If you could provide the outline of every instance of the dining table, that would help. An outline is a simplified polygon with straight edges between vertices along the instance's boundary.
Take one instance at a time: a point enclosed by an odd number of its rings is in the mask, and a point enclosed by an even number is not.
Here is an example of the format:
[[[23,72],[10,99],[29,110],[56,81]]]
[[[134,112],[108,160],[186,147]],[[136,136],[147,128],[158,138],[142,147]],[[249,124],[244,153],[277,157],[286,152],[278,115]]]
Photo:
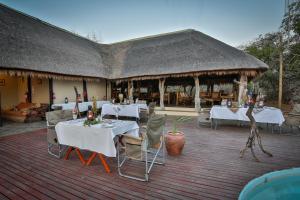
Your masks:
[[[217,128],[218,120],[229,120],[246,121],[246,122],[250,121],[246,113],[248,109],[244,107],[232,108],[225,106],[213,106],[210,112],[210,117],[212,120],[213,125],[216,129]],[[273,107],[269,107],[265,106],[260,108],[256,107],[253,110],[253,116],[256,122],[258,123],[262,123],[281,126],[285,120],[282,112],[280,109]]]
[[[90,165],[91,161],[98,155],[107,172],[110,172],[110,169],[103,156],[110,157],[116,157],[117,150],[115,144],[115,138],[120,135],[127,134],[137,137],[139,136],[139,128],[138,124],[134,121],[116,120],[106,120],[102,121],[97,124],[88,126],[83,124],[86,118],[82,118],[84,119],[79,119],[61,122],[58,123],[55,127],[59,144],[65,145],[69,146],[65,159],[68,159],[70,152],[74,149],[76,150],[82,163],[85,164]],[[86,160],[84,160],[80,150],[87,150],[92,152],[91,156]]]
[[[137,119],[141,118],[139,114],[141,109],[147,110],[148,108],[146,104],[116,104],[106,103],[108,104],[103,104],[101,113],[101,117],[103,117],[106,115],[120,116],[127,117],[133,117]]]
[[[51,108],[54,109],[56,107],[62,107],[62,110],[73,110],[75,108],[76,102],[69,102],[67,103],[62,103],[52,104]],[[88,110],[88,106],[93,106],[93,101],[87,101],[89,102],[84,102],[78,103],[79,110],[80,112],[84,112]],[[105,100],[101,101],[96,101],[96,105],[99,110],[100,107],[101,109],[103,105],[109,103],[109,101],[104,101]]]

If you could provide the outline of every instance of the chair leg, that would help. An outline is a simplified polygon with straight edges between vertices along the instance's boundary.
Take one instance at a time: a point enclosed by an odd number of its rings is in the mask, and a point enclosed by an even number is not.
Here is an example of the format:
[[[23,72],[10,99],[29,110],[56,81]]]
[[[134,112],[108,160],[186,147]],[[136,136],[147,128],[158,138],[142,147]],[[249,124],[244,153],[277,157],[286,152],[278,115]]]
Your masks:
[[[148,174],[146,172],[145,177],[146,178],[141,178],[133,176],[127,175],[122,173],[121,168],[124,163],[126,160],[126,155],[125,155],[123,160],[121,162],[120,153],[120,148],[118,144],[117,158],[118,166],[118,172],[121,177],[129,178],[131,179],[145,182],[149,180],[148,178]]]
[[[53,145],[48,143],[48,153],[53,156],[57,158],[60,158],[60,152],[57,154],[53,153],[51,150],[51,149]]]

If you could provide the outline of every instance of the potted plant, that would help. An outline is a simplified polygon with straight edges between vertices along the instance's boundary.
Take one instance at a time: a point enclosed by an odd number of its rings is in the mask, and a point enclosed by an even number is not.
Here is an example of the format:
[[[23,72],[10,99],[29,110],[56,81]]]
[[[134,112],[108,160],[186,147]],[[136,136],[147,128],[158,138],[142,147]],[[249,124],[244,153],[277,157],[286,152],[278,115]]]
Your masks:
[[[173,120],[173,127],[171,132],[170,130],[166,136],[166,138],[165,142],[167,151],[169,155],[173,156],[180,155],[183,149],[185,142],[185,138],[184,133],[178,130],[178,125],[187,121],[191,119],[190,117],[182,116],[178,117]]]

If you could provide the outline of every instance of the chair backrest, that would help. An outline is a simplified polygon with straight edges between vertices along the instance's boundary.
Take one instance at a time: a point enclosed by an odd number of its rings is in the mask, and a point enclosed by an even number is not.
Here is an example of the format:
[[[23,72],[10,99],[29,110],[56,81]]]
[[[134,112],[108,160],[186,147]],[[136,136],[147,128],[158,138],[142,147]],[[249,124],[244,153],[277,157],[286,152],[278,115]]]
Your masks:
[[[300,114],[300,104],[294,104],[293,108],[291,112],[291,113],[296,114]]]
[[[70,110],[54,110],[56,111],[46,112],[46,119],[49,125],[56,125],[58,122],[65,121],[73,119],[72,111]]]
[[[156,102],[152,102],[151,103],[150,102],[148,107],[149,111],[149,115],[152,116],[150,115],[154,114],[155,106],[156,106]]]
[[[148,140],[148,147],[153,148],[160,142],[161,138],[162,135],[163,137],[164,128],[166,121],[166,115],[154,115],[150,117],[147,123],[147,127],[146,132]]]
[[[138,100],[138,102],[136,103],[141,104],[147,104],[147,101],[145,100]]]
[[[218,92],[213,92],[212,94],[212,98],[219,98],[220,97],[220,93]]]

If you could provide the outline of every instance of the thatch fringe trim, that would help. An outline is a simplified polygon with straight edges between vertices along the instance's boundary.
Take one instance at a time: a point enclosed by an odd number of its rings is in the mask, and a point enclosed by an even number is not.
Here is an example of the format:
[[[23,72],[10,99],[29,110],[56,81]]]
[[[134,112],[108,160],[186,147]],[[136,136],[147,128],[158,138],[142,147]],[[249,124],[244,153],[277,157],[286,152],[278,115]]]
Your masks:
[[[193,72],[182,73],[174,74],[170,74],[152,75],[148,75],[136,77],[131,77],[118,79],[114,79],[114,81],[118,84],[122,82],[132,81],[145,80],[157,79],[173,77],[185,77],[204,76],[220,76],[237,74],[238,75],[245,75],[248,77],[255,77],[260,74],[262,70],[250,69],[241,69],[239,70],[213,70],[209,71]]]
[[[85,77],[69,75],[57,74],[44,72],[32,71],[23,70],[13,69],[0,69],[0,75],[16,76],[23,77],[21,76],[26,77],[28,76],[38,78],[44,78],[48,79],[52,78],[56,80],[61,80],[78,81],[82,81],[84,80],[92,82],[99,82],[105,78],[87,77]]]

